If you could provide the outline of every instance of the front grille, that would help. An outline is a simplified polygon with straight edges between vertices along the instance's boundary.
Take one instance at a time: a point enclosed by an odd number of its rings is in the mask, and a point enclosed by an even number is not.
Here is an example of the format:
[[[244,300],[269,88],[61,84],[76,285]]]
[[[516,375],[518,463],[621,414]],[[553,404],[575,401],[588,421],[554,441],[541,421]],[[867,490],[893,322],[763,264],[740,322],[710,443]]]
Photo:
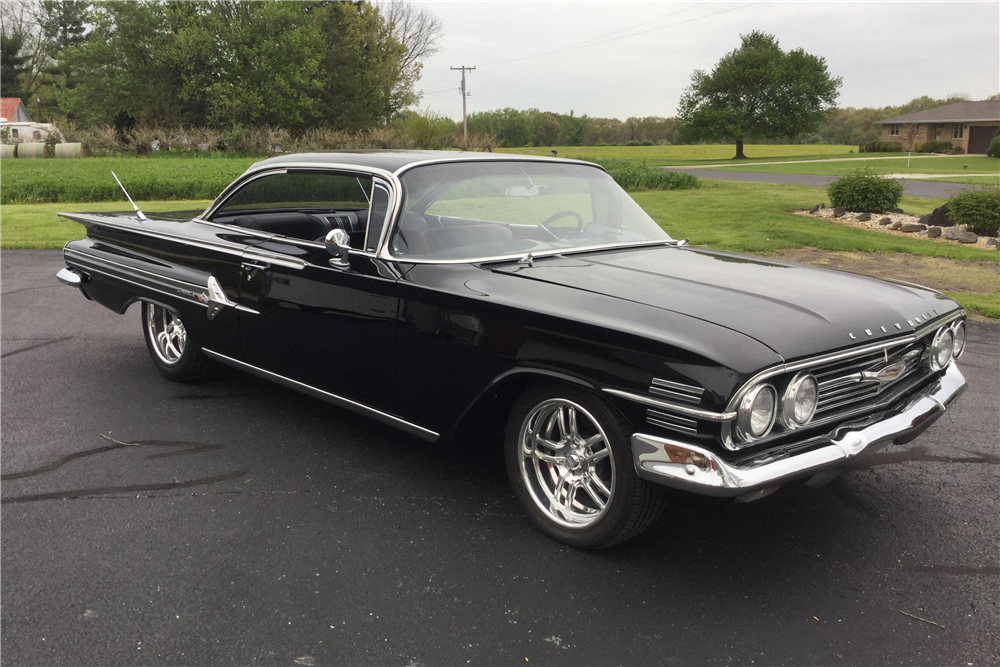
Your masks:
[[[816,415],[821,416],[847,409],[875,398],[885,390],[895,385],[918,369],[924,350],[923,343],[918,342],[904,344],[827,364],[811,369],[819,384],[819,394]]]

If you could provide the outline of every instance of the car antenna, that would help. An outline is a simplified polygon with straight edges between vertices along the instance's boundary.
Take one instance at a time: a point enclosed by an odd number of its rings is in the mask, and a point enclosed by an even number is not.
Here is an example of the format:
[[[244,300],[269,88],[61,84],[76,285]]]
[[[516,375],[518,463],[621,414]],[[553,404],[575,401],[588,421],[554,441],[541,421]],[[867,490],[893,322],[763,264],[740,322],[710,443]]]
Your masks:
[[[137,219],[141,222],[147,220],[146,216],[145,216],[134,202],[123,185],[116,175],[113,170],[111,172],[116,181],[129,201],[132,205],[137,215]]]

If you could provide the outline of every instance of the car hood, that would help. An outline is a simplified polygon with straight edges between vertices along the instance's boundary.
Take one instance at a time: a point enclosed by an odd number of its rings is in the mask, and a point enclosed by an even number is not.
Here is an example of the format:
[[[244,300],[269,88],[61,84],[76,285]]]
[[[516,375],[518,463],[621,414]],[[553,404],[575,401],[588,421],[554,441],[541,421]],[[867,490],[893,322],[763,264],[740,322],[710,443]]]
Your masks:
[[[643,304],[697,318],[743,333],[766,345],[787,360],[901,335],[936,317],[958,308],[955,303],[934,290],[906,283],[888,282],[853,274],[693,248],[667,246],[536,259],[532,265],[496,267],[494,271],[529,280],[545,282]]]

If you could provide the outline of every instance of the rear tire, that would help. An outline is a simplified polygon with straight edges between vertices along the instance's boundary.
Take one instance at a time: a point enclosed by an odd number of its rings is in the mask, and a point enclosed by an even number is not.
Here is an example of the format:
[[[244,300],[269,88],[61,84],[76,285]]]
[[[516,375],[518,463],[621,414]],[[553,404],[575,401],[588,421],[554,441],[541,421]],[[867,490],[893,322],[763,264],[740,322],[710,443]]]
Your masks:
[[[614,545],[639,534],[653,524],[662,512],[665,500],[660,488],[638,477],[633,466],[629,423],[613,406],[583,390],[566,385],[544,384],[530,388],[518,398],[509,417],[505,439],[505,456],[508,475],[515,495],[533,523],[544,533],[565,544],[582,549],[599,549]]]
[[[144,302],[141,306],[142,327],[147,348],[154,364],[163,376],[172,381],[181,382],[191,382],[205,377],[210,369],[211,363],[191,338],[179,315],[174,311],[157,304]]]

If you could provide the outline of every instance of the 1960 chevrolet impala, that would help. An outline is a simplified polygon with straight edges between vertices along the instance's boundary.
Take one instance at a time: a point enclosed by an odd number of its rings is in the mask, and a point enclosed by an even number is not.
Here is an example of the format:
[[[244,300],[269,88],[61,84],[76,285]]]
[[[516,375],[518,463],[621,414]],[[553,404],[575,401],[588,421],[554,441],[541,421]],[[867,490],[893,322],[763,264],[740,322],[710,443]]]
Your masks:
[[[145,338],[154,366],[171,381],[194,381],[216,363],[229,365],[392,425],[425,441],[448,440],[458,449],[484,446],[487,433],[504,432],[505,461],[515,495],[534,524],[553,538],[581,548],[602,548],[636,535],[654,522],[663,508],[663,486],[697,494],[755,499],[788,482],[821,485],[858,457],[889,444],[909,442],[932,424],[965,389],[965,380],[955,364],[965,345],[964,311],[952,301],[928,288],[690,247],[671,238],[597,165],[567,160],[444,152],[348,152],[289,155],[257,162],[194,219],[136,214],[61,214],[86,226],[87,238],[66,244],[60,280],[119,314],[138,301]]]

